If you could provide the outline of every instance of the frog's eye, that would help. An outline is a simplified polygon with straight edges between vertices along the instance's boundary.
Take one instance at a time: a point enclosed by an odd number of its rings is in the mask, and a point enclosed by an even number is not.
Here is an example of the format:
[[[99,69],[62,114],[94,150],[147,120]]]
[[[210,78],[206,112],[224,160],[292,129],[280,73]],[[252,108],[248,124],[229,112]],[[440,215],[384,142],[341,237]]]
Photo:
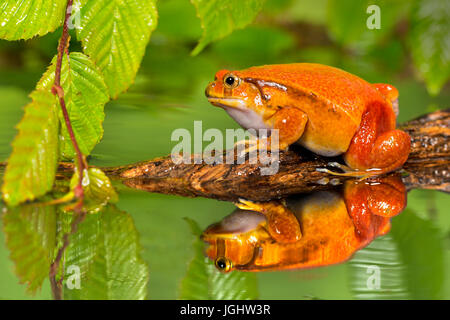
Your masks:
[[[221,257],[216,258],[215,263],[216,268],[220,271],[223,272],[227,272],[231,271],[232,265],[231,261],[225,257],[221,256]]]
[[[235,88],[239,85],[240,81],[240,79],[232,74],[229,74],[225,75],[223,79],[224,79],[224,86],[227,88],[231,89]]]

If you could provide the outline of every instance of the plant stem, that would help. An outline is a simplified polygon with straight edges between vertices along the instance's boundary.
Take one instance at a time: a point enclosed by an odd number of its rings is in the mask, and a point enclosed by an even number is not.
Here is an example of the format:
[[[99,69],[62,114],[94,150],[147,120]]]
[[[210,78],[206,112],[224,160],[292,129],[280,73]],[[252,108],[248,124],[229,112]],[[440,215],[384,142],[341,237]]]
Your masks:
[[[77,156],[77,168],[79,175],[78,185],[74,189],[74,193],[79,201],[78,205],[74,208],[78,211],[81,210],[83,202],[84,194],[82,186],[83,173],[85,168],[87,168],[84,157],[80,149],[75,137],[66,106],[64,98],[64,91],[61,85],[61,74],[63,55],[68,53],[69,39],[68,29],[69,30],[68,22],[71,15],[72,6],[73,0],[68,0],[66,9],[66,13],[63,28],[63,32],[59,42],[55,74],[55,80],[52,89],[52,93],[58,96],[66,126],[73,146]]]
[[[76,169],[78,172],[79,177],[78,182],[74,189],[75,196],[79,202],[75,205],[74,210],[76,217],[72,224],[70,233],[63,236],[63,246],[58,250],[57,255],[50,267],[49,276],[54,299],[58,300],[62,299],[62,282],[63,278],[62,275],[58,282],[56,279],[57,273],[63,254],[69,243],[69,235],[75,232],[78,224],[84,219],[86,213],[83,209],[84,192],[82,186],[83,174],[84,170],[87,166],[83,155],[76,140],[64,99],[64,91],[61,85],[61,72],[63,55],[68,53],[69,39],[70,39],[68,30],[69,30],[68,22],[71,15],[73,0],[68,0],[66,8],[66,12],[63,27],[63,32],[59,42],[58,49],[54,84],[52,88],[52,93],[58,97],[65,123],[68,132],[73,146],[77,156],[77,164]]]

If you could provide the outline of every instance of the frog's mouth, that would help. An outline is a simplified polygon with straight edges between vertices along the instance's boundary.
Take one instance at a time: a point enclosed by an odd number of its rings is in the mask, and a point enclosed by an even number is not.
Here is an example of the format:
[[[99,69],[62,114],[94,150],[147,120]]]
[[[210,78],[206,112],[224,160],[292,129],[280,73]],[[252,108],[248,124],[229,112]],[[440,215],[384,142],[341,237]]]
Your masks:
[[[208,97],[208,101],[215,106],[220,107],[225,109],[230,108],[240,109],[242,110],[246,109],[246,104],[244,100],[237,98],[224,98]]]

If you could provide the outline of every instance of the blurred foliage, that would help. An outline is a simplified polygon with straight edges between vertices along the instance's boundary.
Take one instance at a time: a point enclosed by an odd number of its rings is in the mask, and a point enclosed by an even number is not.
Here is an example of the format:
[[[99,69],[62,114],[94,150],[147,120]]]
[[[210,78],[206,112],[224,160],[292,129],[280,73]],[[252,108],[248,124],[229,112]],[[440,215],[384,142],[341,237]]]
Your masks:
[[[202,37],[192,53],[194,55],[198,54],[210,42],[220,39],[229,34],[234,30],[243,28],[253,21],[257,14],[260,10],[265,0],[248,0],[244,1],[236,0],[190,0],[196,7],[198,16],[201,20],[203,29],[204,29]]]

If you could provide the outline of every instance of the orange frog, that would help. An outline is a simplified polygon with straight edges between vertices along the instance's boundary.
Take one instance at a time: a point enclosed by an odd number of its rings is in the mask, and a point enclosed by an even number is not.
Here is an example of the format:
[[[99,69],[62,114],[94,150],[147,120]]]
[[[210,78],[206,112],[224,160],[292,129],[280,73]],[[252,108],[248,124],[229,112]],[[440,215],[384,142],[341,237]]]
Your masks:
[[[227,113],[245,129],[278,129],[280,150],[285,150],[291,144],[298,143],[317,154],[330,157],[342,154],[348,167],[334,163],[347,173],[343,174],[364,177],[384,173],[400,168],[407,158],[410,150],[410,138],[408,134],[396,128],[396,113],[398,113],[398,92],[393,86],[385,84],[371,84],[356,76],[336,68],[319,64],[297,63],[296,64],[270,65],[255,67],[240,71],[222,70],[216,73],[215,81],[209,84],[205,92],[208,99],[213,105],[224,108]],[[258,141],[256,147],[263,143],[270,149],[270,137]]]
[[[406,190],[399,177],[387,177],[371,183],[367,181],[346,181],[343,190],[320,191],[307,195],[302,195],[286,200],[286,210],[294,216],[304,235],[298,240],[295,234],[285,235],[279,241],[271,235],[267,211],[283,204],[271,202],[261,205],[253,211],[238,209],[220,222],[210,226],[202,233],[202,238],[207,244],[206,255],[215,262],[215,266],[221,271],[227,272],[232,270],[251,271],[258,271],[309,268],[330,265],[346,261],[358,250],[364,247],[377,237],[386,234],[390,229],[390,219],[401,212],[406,204]],[[288,236],[294,237],[294,241],[286,241]]]

